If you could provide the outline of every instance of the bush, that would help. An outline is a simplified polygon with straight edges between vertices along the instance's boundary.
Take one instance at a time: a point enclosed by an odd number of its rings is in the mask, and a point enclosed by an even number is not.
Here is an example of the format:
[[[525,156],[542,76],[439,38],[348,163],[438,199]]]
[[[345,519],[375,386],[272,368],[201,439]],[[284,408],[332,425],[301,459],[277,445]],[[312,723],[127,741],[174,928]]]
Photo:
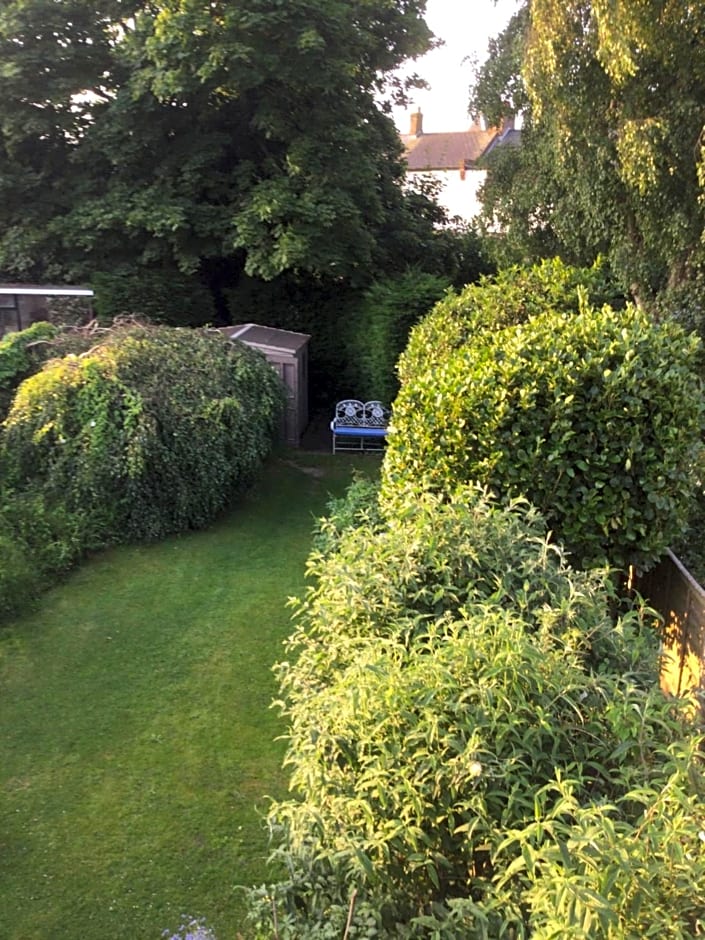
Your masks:
[[[41,491],[29,490],[20,494],[4,492],[0,509],[0,549],[3,561],[0,577],[0,622],[23,611],[56,576],[68,570],[84,552],[87,546],[86,521],[78,514],[69,512],[64,505],[49,505]]]
[[[350,937],[437,937],[441,938],[694,936],[705,924],[705,905],[698,887],[705,872],[699,738],[688,728],[680,706],[656,690],[656,638],[641,609],[634,608],[615,623],[610,616],[612,597],[606,577],[570,570],[560,550],[548,542],[540,517],[522,502],[503,509],[479,491],[465,488],[443,498],[409,490],[397,501],[409,509],[339,532],[336,550],[309,559],[314,582],[297,609],[297,628],[288,648],[293,660],[278,667],[283,707],[289,721],[288,765],[297,799],[274,804],[269,823],[281,842],[276,857],[288,874],[279,884],[253,892],[253,918],[262,936],[271,936],[274,904],[280,938],[341,937],[354,891],[357,896]]]
[[[366,400],[377,399],[390,404],[397,392],[399,384],[395,372],[396,363],[406,344],[411,327],[431,309],[449,287],[448,282],[441,277],[414,270],[394,277],[378,280],[365,291],[353,316],[349,317],[342,331],[346,360],[345,381],[347,385],[346,395]]]
[[[0,622],[22,610],[34,596],[39,593],[42,575],[27,548],[16,535],[12,529],[5,524],[0,516],[0,554],[2,561],[0,568]]]
[[[2,460],[5,484],[21,494],[39,489],[48,506],[60,506],[85,520],[84,537],[88,546],[126,540],[160,538],[169,533],[206,525],[249,483],[270,448],[284,399],[281,385],[273,370],[259,354],[239,344],[230,343],[217,334],[181,329],[136,327],[119,328],[101,337],[102,342],[86,354],[52,361],[21,385],[4,426]]]
[[[364,477],[356,476],[350,484],[344,497],[331,499],[327,506],[327,515],[316,520],[313,539],[313,551],[325,555],[332,554],[338,547],[342,536],[349,530],[365,524],[379,523],[381,519],[378,498],[378,484]]]
[[[19,332],[11,333],[0,339],[0,421],[6,415],[17,387],[22,381],[36,370],[46,358],[44,350],[47,342],[57,334],[58,328],[46,322],[38,322]]]
[[[119,317],[137,317],[175,326],[201,326],[216,321],[217,313],[212,294],[195,274],[185,274],[175,269],[164,269],[148,268],[94,273],[91,284],[95,292],[94,308],[102,321],[110,321]]]
[[[436,490],[447,490],[464,481],[477,481],[504,497],[524,495],[543,511],[548,523],[581,564],[649,567],[684,530],[690,509],[705,412],[701,382],[697,374],[698,340],[670,321],[655,323],[633,306],[617,313],[607,306],[597,311],[583,303],[578,312],[550,308],[545,313],[535,298],[531,317],[517,324],[515,312],[502,307],[502,298],[492,285],[489,302],[457,318],[467,324],[478,320],[496,324],[465,335],[461,326],[440,355],[432,336],[439,323],[439,308],[411,341],[403,365],[404,383],[396,401],[383,474],[385,496],[392,500],[399,482],[423,478]],[[472,303],[479,292],[470,292],[451,302],[456,311]]]
[[[535,315],[553,311],[562,313],[577,312],[579,305],[579,287],[595,307],[610,303],[616,309],[624,305],[624,300],[616,289],[603,263],[599,261],[591,268],[569,267],[557,258],[529,267],[516,266],[502,270],[494,277],[484,277],[458,294],[451,294],[415,327],[410,336],[407,348],[399,361],[398,370],[402,384],[415,375],[423,363],[427,368],[436,362],[442,363],[449,352],[468,343],[482,330],[496,330],[523,323]]]
[[[0,421],[4,419],[9,409],[16,390],[23,380],[41,369],[44,363],[53,358],[59,358],[71,354],[78,355],[95,345],[104,331],[98,330],[95,323],[85,327],[63,327],[44,321],[33,324],[25,330],[9,334],[0,341]]]

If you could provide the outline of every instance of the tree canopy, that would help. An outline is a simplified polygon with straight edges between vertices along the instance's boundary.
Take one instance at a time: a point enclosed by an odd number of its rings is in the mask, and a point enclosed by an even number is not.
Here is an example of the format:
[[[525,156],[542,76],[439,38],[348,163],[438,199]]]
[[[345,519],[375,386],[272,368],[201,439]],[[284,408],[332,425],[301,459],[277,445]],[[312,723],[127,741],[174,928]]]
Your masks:
[[[486,194],[486,214],[504,225],[516,253],[527,255],[557,248],[572,261],[589,262],[599,251],[608,253],[615,272],[640,301],[647,302],[655,293],[691,277],[702,263],[702,238],[705,227],[703,196],[704,169],[702,137],[704,121],[705,61],[699,51],[705,24],[705,3],[667,3],[662,0],[615,0],[528,0],[491,48],[489,60],[480,71],[472,105],[496,113],[504,106],[518,106],[525,111],[525,136],[521,154],[511,154],[491,172]]]
[[[117,271],[140,265],[208,276],[225,259],[264,279],[289,270],[347,278],[370,266],[379,251],[378,235],[402,210],[400,145],[392,122],[376,103],[381,93],[395,93],[387,74],[405,59],[422,53],[433,40],[423,18],[426,0],[335,0],[162,0],[148,4],[133,0],[107,0],[96,5],[83,0],[8,0],[0,14],[0,271],[15,277],[86,277],[97,270]]]

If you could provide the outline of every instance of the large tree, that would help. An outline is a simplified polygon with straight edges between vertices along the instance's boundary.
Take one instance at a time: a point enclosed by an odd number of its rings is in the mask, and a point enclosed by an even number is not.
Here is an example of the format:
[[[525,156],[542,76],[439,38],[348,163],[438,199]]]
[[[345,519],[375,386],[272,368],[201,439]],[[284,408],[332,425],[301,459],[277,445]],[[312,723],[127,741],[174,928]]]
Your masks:
[[[121,270],[139,265],[211,276],[226,266],[267,278],[288,270],[345,278],[370,268],[379,253],[378,236],[400,211],[402,169],[398,139],[392,123],[376,103],[391,71],[404,59],[423,53],[432,39],[423,19],[426,0],[158,0],[154,2],[107,0],[97,7],[86,0],[7,0],[0,14],[0,270],[14,276],[88,276],[96,270]]]
[[[525,109],[527,129],[521,156],[514,154],[490,174],[486,210],[506,225],[516,245],[528,252],[553,244],[574,260],[586,261],[597,252],[607,252],[618,275],[639,300],[647,302],[655,293],[693,276],[702,263],[702,239],[705,228],[702,132],[705,120],[705,57],[701,52],[705,21],[705,3],[646,0],[530,0],[494,45],[475,90],[474,106],[500,110],[503,102],[515,102]]]

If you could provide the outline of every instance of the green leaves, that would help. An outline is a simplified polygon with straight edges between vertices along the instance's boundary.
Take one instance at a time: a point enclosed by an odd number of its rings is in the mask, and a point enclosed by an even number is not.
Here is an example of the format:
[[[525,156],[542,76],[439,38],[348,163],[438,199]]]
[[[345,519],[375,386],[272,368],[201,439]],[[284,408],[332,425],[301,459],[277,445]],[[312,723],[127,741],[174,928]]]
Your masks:
[[[605,253],[620,283],[645,305],[661,290],[688,282],[695,283],[703,260],[702,152],[698,140],[705,74],[700,58],[691,54],[699,44],[705,16],[702,3],[689,4],[686,11],[680,5],[622,0],[565,0],[530,0],[493,45],[479,75],[473,107],[499,115],[510,101],[524,116],[522,147],[489,160],[489,176],[483,195],[485,221],[491,232],[501,229],[500,250],[513,259],[558,255],[583,262]]]
[[[2,432],[2,458],[5,484],[21,490],[39,488],[49,502],[86,516],[91,522],[93,545],[125,540],[161,538],[168,533],[206,525],[248,483],[271,446],[282,404],[282,392],[276,375],[260,355],[245,347],[227,342],[219,334],[167,328],[123,327],[109,333],[87,354],[56,359],[20,386]]]
[[[540,508],[554,531],[581,563],[647,566],[683,533],[690,507],[704,419],[696,340],[670,321],[655,323],[639,310],[592,309],[570,295],[570,277],[555,266],[555,291],[537,292],[531,273],[505,272],[501,286],[486,282],[440,304],[413,332],[399,368],[403,383],[396,401],[384,470],[384,489],[391,499],[399,480],[425,479],[440,491],[452,491],[458,482],[477,481],[505,497],[524,495]]]
[[[392,123],[376,104],[386,73],[430,44],[422,0],[392,0],[379,10],[363,0],[344,3],[321,0],[206,2],[123,3],[119,0],[97,7],[80,0],[60,4],[39,0],[13,0],[0,17],[0,218],[0,269],[42,280],[56,273],[80,280],[97,271],[176,270],[190,274],[228,262],[235,269],[269,280],[287,270],[331,278],[369,276],[388,232],[398,230],[404,207],[400,140]]]
[[[685,725],[680,706],[656,690],[655,635],[645,621],[648,613],[636,607],[615,623],[609,612],[613,601],[606,576],[571,571],[559,549],[547,542],[540,517],[523,501],[504,508],[476,488],[461,487],[440,497],[410,485],[392,505],[373,506],[369,485],[358,484],[322,527],[323,540],[309,560],[310,589],[296,607],[296,630],[287,647],[288,661],[277,666],[283,707],[289,722],[287,762],[295,798],[273,805],[269,818],[286,875],[252,911],[263,936],[271,936],[272,897],[276,899],[280,937],[312,940],[342,933],[353,889],[358,900],[352,923],[361,936],[465,938],[540,937],[632,937],[670,924],[669,906],[682,911],[674,937],[690,937],[685,926],[704,916],[697,885],[705,870],[705,853],[696,850],[701,828],[699,738]]]

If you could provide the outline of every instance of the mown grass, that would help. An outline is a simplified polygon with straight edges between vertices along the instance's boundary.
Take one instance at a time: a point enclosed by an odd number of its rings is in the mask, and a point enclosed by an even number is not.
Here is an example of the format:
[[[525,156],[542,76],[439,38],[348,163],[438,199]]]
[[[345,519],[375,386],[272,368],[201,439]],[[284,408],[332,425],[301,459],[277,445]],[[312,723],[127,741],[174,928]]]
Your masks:
[[[243,933],[243,898],[237,886],[266,880],[267,839],[261,817],[270,797],[284,796],[282,722],[269,705],[276,691],[270,667],[282,654],[281,643],[291,629],[286,597],[301,592],[314,515],[322,514],[329,495],[342,493],[355,466],[374,471],[374,460],[289,454],[273,462],[248,498],[211,529],[149,546],[116,548],[90,560],[65,583],[47,593],[37,610],[0,632],[0,931],[4,939],[147,940],[179,925],[183,913],[205,917],[221,940]]]

